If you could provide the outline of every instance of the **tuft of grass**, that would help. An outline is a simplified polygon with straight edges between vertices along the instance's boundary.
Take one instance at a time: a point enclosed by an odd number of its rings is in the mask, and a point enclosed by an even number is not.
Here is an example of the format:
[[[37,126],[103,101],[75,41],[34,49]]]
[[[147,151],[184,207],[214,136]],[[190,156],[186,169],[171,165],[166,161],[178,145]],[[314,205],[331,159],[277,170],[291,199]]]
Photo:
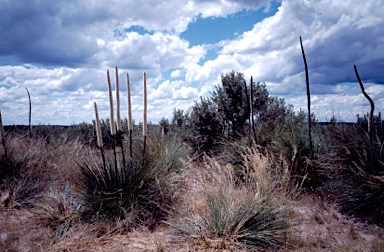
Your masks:
[[[32,210],[36,217],[41,223],[50,228],[54,230],[53,238],[51,239],[51,243],[54,243],[60,240],[73,224],[79,222],[82,211],[83,205],[81,201],[76,195],[73,188],[71,184],[68,183],[64,186],[56,185],[54,184],[49,187],[48,191],[44,194],[43,198],[40,202],[36,204]]]
[[[267,248],[280,249],[285,246],[289,234],[290,224],[288,220],[288,208],[284,190],[276,179],[278,179],[271,171],[268,159],[256,151],[248,149],[247,154],[243,156],[244,160],[243,171],[243,180],[239,183],[235,178],[234,168],[231,164],[223,165],[213,158],[205,157],[202,169],[192,168],[196,172],[188,175],[192,188],[188,188],[185,197],[185,206],[176,209],[168,224],[193,237],[209,238],[228,237],[239,242],[259,248]]]
[[[106,151],[106,162],[105,166],[99,157],[88,160],[80,164],[80,173],[79,178],[76,183],[77,189],[85,203],[86,209],[86,214],[92,218],[123,220],[127,222],[126,227],[129,229],[139,224],[143,224],[154,227],[158,221],[164,219],[166,215],[166,211],[175,201],[174,194],[177,189],[176,185],[175,176],[185,165],[184,159],[189,155],[189,149],[178,138],[169,136],[165,139],[161,139],[157,134],[148,137],[147,146],[147,150],[143,158],[142,152],[143,142],[138,139],[133,147],[133,158],[132,162],[133,166],[129,164],[124,165],[120,156],[116,156],[110,151]]]

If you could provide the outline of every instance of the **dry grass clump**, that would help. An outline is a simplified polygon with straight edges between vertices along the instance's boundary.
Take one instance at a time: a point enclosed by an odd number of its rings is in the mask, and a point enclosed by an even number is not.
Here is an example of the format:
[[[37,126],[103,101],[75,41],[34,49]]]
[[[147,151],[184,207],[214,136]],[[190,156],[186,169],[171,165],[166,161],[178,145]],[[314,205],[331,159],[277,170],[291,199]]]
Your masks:
[[[7,155],[5,155],[3,147],[0,151],[0,192],[1,206],[6,208],[11,207],[31,207],[38,199],[39,195],[46,188],[49,175],[48,171],[49,155],[46,151],[45,142],[40,139],[36,140],[24,138],[12,137],[14,138],[7,139],[6,145]]]
[[[290,223],[287,218],[289,212],[284,195],[285,191],[281,186],[279,179],[271,172],[269,160],[256,151],[248,149],[248,153],[243,156],[244,160],[242,181],[236,180],[233,166],[229,164],[223,165],[213,158],[205,157],[201,167],[197,167],[196,163],[191,169],[192,173],[187,175],[188,184],[184,197],[184,204],[176,209],[170,224],[184,233],[192,237],[199,237],[203,239],[211,239],[220,238],[228,241],[235,241],[258,248],[280,249],[285,247],[289,233]]]
[[[2,209],[0,212],[0,251],[49,251],[45,248],[49,247],[51,233],[49,228],[45,227],[42,225],[38,224],[34,218],[34,216],[31,212],[24,209],[18,209],[6,210]]]

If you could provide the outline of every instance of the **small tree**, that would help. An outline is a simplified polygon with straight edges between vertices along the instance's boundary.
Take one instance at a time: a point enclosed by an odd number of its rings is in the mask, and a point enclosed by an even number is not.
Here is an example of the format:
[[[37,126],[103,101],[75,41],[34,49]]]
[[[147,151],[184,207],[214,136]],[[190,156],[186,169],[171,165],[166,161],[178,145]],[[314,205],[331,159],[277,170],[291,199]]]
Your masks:
[[[221,76],[222,86],[216,86],[216,90],[212,93],[213,101],[218,105],[218,111],[223,115],[225,122],[230,128],[231,132],[230,136],[236,138],[244,135],[246,122],[249,117],[250,109],[249,102],[247,98],[247,91],[246,82],[242,73],[236,73],[234,71]]]
[[[218,142],[220,142],[223,136],[224,128],[224,121],[220,113],[218,113],[218,108],[216,103],[212,99],[208,98],[201,97],[199,102],[195,102],[195,103],[191,108],[190,114],[189,123],[192,133],[189,139],[193,148],[197,151],[202,152],[208,152],[215,151]]]
[[[185,126],[187,121],[188,114],[181,109],[177,109],[175,108],[173,112],[173,115],[171,125],[172,129],[178,131],[176,130],[181,130],[186,127]]]
[[[159,126],[160,126],[164,135],[166,135],[168,133],[170,125],[169,120],[164,118],[164,116],[159,122]]]

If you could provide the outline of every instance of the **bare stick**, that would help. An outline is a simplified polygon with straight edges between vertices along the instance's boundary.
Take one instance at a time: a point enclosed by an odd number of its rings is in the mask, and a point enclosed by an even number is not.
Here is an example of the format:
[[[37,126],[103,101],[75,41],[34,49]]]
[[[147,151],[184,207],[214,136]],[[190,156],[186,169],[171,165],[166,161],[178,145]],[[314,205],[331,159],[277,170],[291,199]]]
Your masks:
[[[5,140],[5,134],[3,125],[2,121],[1,110],[0,112],[0,130],[2,145],[3,145],[5,158],[7,158],[7,152]]]
[[[310,97],[309,78],[307,62],[306,59],[302,42],[301,35],[300,37],[300,41],[302,53],[303,58],[305,67],[306,79],[307,98],[308,108],[308,132],[309,136],[310,154],[310,159],[312,159],[313,155],[313,148],[311,130],[311,115],[310,104],[311,106]]]
[[[370,136],[370,141],[372,141],[372,133],[373,119],[374,107],[374,103],[370,96],[366,93],[362,82],[358,73],[358,71],[356,65],[354,65],[354,67],[355,73],[361,88],[363,94],[370,103],[371,107],[369,119],[368,130],[369,138]]]
[[[372,162],[372,166],[371,171],[373,175],[375,171],[374,165],[375,166],[374,162],[373,151],[373,132],[372,134],[373,126],[373,119],[374,107],[374,103],[370,96],[366,93],[362,82],[357,69],[356,65],[354,65],[354,70],[363,94],[370,103],[371,107],[369,118],[368,126],[368,130],[370,149],[370,153]]]
[[[146,78],[146,74],[144,71],[143,76],[143,102],[144,100],[143,109],[143,137],[145,138],[147,135],[147,91]]]
[[[31,101],[30,94],[27,88],[25,87],[26,90],[28,94],[29,102],[29,130],[30,138],[32,138],[32,133],[31,118]]]

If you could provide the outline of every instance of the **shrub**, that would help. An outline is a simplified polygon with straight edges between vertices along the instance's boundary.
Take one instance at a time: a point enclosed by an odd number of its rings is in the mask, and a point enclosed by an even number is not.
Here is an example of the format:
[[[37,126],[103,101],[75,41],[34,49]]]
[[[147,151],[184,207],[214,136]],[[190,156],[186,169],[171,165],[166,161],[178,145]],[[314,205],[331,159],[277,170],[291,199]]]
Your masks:
[[[314,116],[312,119],[312,133],[313,153],[311,153],[311,149],[309,145],[309,139],[306,113],[300,112],[296,115],[294,112],[286,117],[284,122],[280,127],[275,129],[274,139],[269,147],[275,159],[281,161],[283,165],[288,167],[292,177],[292,181],[299,184],[303,182],[306,187],[320,186],[323,178],[318,171],[318,164],[317,157],[325,152],[326,147],[326,143],[324,135],[324,129],[316,122]]]
[[[332,195],[341,205],[344,212],[358,216],[370,221],[383,225],[384,221],[384,191],[384,158],[382,154],[382,144],[379,143],[379,137],[373,137],[374,141],[371,145],[367,132],[358,125],[336,125],[330,126],[327,137],[329,142],[328,151],[320,157],[321,170],[322,174],[328,178],[324,191]]]

